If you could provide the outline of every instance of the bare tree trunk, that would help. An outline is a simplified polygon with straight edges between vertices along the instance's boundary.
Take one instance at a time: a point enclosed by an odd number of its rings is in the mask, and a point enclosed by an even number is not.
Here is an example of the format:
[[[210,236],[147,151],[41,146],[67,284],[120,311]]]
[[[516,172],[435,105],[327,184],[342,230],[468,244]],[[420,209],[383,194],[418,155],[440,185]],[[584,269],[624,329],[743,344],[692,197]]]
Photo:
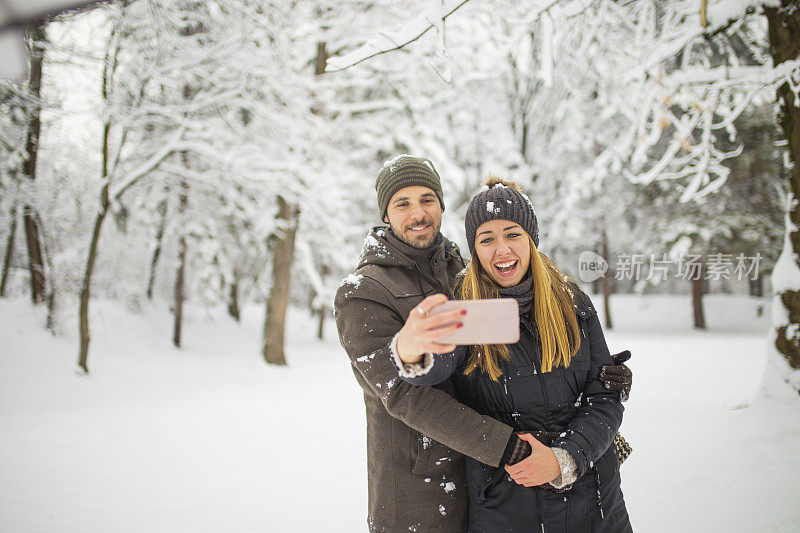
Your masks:
[[[174,325],[173,344],[177,347],[181,346],[182,321],[183,311],[185,279],[186,255],[187,250],[186,237],[185,233],[182,233],[179,240],[178,250],[179,258],[179,265],[177,271],[174,292]],[[186,181],[182,179],[179,203],[179,217],[183,216],[186,210],[188,203],[188,185]],[[187,156],[183,153],[184,164],[187,164]]]
[[[613,325],[610,308],[610,301],[611,289],[608,271],[606,274],[600,278],[603,297],[604,312],[605,320],[605,328],[612,329]],[[606,263],[610,265],[609,256],[607,235],[604,227],[601,232],[602,246],[602,256]]]
[[[234,273],[234,278],[229,287],[228,314],[238,322],[240,321],[240,310],[238,298],[239,284],[238,275]]]
[[[55,283],[51,282],[50,290],[47,295],[47,306],[48,312],[46,322],[46,328],[52,335],[56,335],[56,292]]]
[[[80,299],[79,320],[80,347],[78,364],[88,375],[88,350],[90,341],[89,318],[89,304],[91,293],[91,280],[96,259],[98,245],[104,220],[108,212],[110,203],[109,198],[108,155],[108,149],[110,129],[110,125],[106,122],[103,129],[102,146],[102,168],[104,183],[101,194],[101,204],[100,209],[96,217],[89,248]],[[107,71],[104,75],[104,88],[107,81]]]
[[[705,275],[705,257],[703,257],[699,271],[699,273],[691,280],[692,284],[692,302],[694,326],[695,329],[706,329],[706,325],[704,316],[703,301],[703,297],[705,286],[705,280],[703,279]]]
[[[109,191],[110,184],[109,167],[109,147],[111,123],[107,120],[103,124],[101,147],[101,173],[103,181],[100,198],[100,208],[96,217],[89,248],[80,298],[79,317],[79,331],[80,341],[78,365],[88,374],[88,351],[91,337],[89,327],[89,304],[91,293],[91,280],[96,259],[98,246],[103,223],[108,212],[110,204]],[[119,49],[112,51],[112,44],[116,30],[114,29],[111,35],[105,57],[101,88],[103,101],[107,101],[109,96],[113,74],[116,64],[114,58]]]
[[[185,278],[187,249],[186,232],[182,231],[179,240],[178,248],[179,262],[174,289],[174,320],[173,343],[177,348],[181,346],[183,306],[185,299]],[[179,221],[183,221],[188,205],[189,184],[185,178],[180,183],[178,214]],[[199,89],[195,88],[189,83],[185,83],[183,87],[183,99],[187,102],[191,101]],[[190,165],[188,152],[181,152],[181,159],[184,167],[189,169]],[[202,25],[188,28],[186,33],[193,35],[203,31]]]
[[[262,352],[265,362],[270,364],[287,365],[284,349],[285,320],[288,307],[295,237],[299,215],[299,208],[291,206],[282,195],[277,195],[278,208],[276,230],[270,237],[272,245],[272,282],[266,308]],[[315,63],[315,75],[320,77],[324,72],[328,56],[324,42],[318,42]],[[318,114],[320,110],[312,108],[312,113]]]
[[[800,198],[800,107],[787,82],[778,88],[777,92],[780,109],[778,120],[787,143],[787,148],[791,164],[787,178],[790,191],[795,202],[790,209],[789,218],[794,228],[789,231],[789,239],[796,264],[800,269],[800,209],[798,202]],[[796,0],[781,0],[781,7],[763,7],[767,19],[771,53],[775,67],[786,61],[795,60],[800,54],[800,7]],[[775,346],[793,369],[800,369],[800,324],[800,291],[792,290],[785,290],[778,295],[788,312],[788,323],[780,326],[777,330]]]
[[[46,328],[51,334],[56,335],[56,294],[57,290],[55,276],[51,274],[55,272],[50,251],[56,247],[43,230],[41,240],[43,256],[47,271],[51,273],[50,280],[46,294],[46,302],[48,311],[46,321]]]
[[[320,341],[324,339],[324,324],[327,313],[327,310],[324,306],[316,311],[318,318],[317,337]]]
[[[277,198],[278,206],[278,212],[276,217],[278,225],[274,235],[274,242],[272,268],[272,284],[267,302],[264,332],[263,357],[267,363],[279,365],[287,365],[284,350],[284,341],[285,319],[288,306],[291,275],[291,266],[293,259],[294,245],[299,209],[292,207],[280,194]]]
[[[529,129],[529,125],[526,118],[523,118],[521,127],[520,152],[521,156],[525,162],[528,160],[527,148],[528,140]]]
[[[80,348],[78,365],[82,368],[85,373],[89,374],[88,363],[88,350],[90,341],[89,318],[89,305],[90,297],[91,279],[97,255],[97,250],[103,222],[108,211],[109,202],[108,195],[108,180],[103,187],[101,197],[101,208],[98,213],[95,222],[88,253],[80,298],[79,321]]]
[[[315,63],[315,75],[319,76],[325,73],[328,56],[326,49],[326,42],[317,42],[317,51]]]
[[[760,275],[755,278],[749,280],[749,288],[750,296],[759,297],[763,297],[764,293],[763,284],[763,279]]]
[[[101,193],[101,203],[95,223],[89,250],[81,295],[79,315],[80,343],[79,366],[88,374],[87,358],[90,339],[88,319],[88,308],[90,297],[91,278],[96,258],[98,244],[103,223],[108,212],[110,204],[109,191],[110,179],[107,175]],[[159,160],[152,164],[153,169],[172,152],[165,152]],[[106,173],[108,160],[104,159],[103,164],[103,169]],[[115,199],[119,198],[122,192],[117,192]],[[104,137],[104,143],[108,143],[108,138]]]
[[[328,307],[324,304],[314,311],[317,313],[318,319],[317,337],[320,341],[324,339],[324,323],[328,313]],[[330,267],[324,263],[320,265],[320,277],[323,283],[326,278],[328,277],[331,272]],[[312,308],[314,300],[317,300],[317,295],[316,293],[312,299]]]
[[[314,63],[315,67],[315,76],[319,77],[324,74],[327,63],[328,55],[326,49],[326,42],[318,42],[317,44],[316,55]],[[311,113],[315,115],[319,115],[323,113],[324,108],[320,100],[316,98],[310,109]],[[312,91],[312,96],[317,96],[313,93]]]
[[[26,151],[27,157],[23,165],[23,173],[33,182],[36,178],[36,172],[41,124],[40,120],[41,106],[40,102],[41,92],[42,67],[44,56],[44,50],[39,45],[45,38],[45,21],[40,21],[30,26],[30,73],[28,87],[28,92],[32,107],[29,112],[29,121],[26,142]],[[34,304],[38,304],[44,301],[45,295],[45,279],[40,234],[33,206],[26,205],[23,212],[24,225],[28,252],[31,287],[31,296]]]
[[[10,227],[3,264],[2,277],[0,280],[0,297],[6,297],[7,283],[13,253],[17,223],[16,213],[17,211],[16,205],[11,208],[11,222]]]
[[[45,281],[42,252],[41,251],[41,240],[38,227],[37,220],[33,212],[34,208],[26,204],[23,216],[29,260],[28,263],[30,274],[32,302],[38,304],[44,301],[45,293]]]
[[[164,198],[158,205],[157,210],[160,216],[156,237],[156,246],[151,260],[148,283],[146,295],[148,300],[152,300],[154,285],[158,262],[161,254],[163,237],[166,225],[167,203],[167,198]]]

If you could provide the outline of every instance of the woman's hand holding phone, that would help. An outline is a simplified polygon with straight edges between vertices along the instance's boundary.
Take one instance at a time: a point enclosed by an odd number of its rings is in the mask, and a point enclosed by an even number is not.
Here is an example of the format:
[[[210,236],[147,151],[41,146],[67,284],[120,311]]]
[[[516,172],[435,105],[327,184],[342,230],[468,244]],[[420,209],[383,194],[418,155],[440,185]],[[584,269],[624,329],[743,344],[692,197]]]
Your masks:
[[[399,358],[405,363],[417,363],[422,361],[424,353],[448,353],[455,349],[455,345],[437,343],[436,341],[453,333],[463,327],[463,323],[459,319],[466,315],[466,309],[456,309],[430,316],[430,311],[435,307],[449,300],[444,294],[436,294],[427,297],[411,310],[405,323],[398,334],[396,346]]]

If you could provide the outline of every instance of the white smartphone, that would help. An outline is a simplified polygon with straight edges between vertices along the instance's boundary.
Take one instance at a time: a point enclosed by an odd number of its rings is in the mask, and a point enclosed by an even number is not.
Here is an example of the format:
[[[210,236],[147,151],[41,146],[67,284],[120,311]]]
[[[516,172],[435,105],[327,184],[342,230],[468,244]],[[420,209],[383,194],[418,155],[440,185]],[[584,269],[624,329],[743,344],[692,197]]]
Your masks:
[[[463,300],[451,300],[435,307],[430,311],[431,315],[458,309],[466,309],[467,314],[458,319],[463,323],[463,327],[451,334],[438,340],[439,344],[471,345],[492,344],[513,344],[519,341],[519,313],[517,300],[510,298],[501,298],[497,299]]]

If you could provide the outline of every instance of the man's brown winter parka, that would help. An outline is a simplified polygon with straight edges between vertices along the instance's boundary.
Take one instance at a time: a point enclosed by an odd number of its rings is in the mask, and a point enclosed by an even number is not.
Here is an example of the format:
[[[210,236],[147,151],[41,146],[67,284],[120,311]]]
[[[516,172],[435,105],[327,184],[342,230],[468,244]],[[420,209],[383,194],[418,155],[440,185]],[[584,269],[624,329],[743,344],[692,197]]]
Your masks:
[[[370,531],[385,532],[431,531],[461,533],[467,530],[468,503],[463,453],[494,467],[498,466],[512,431],[511,427],[489,417],[478,414],[455,399],[452,384],[448,381],[436,387],[415,387],[399,379],[397,369],[391,359],[389,344],[406,320],[410,311],[426,296],[437,293],[450,295],[452,281],[464,265],[456,245],[440,235],[432,248],[425,250],[416,249],[399,240],[387,227],[376,227],[367,235],[358,268],[338,288],[335,300],[335,314],[340,340],[349,356],[357,380],[363,390],[366,407],[369,509],[368,522]]]

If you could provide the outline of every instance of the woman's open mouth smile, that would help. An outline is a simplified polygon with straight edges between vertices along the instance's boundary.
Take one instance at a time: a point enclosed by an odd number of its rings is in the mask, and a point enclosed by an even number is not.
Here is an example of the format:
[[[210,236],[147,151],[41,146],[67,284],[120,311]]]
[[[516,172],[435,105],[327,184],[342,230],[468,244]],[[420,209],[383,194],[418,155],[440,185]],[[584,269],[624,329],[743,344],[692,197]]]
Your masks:
[[[494,263],[494,267],[496,272],[502,277],[511,277],[516,273],[518,265],[518,260],[510,260],[508,261]]]

